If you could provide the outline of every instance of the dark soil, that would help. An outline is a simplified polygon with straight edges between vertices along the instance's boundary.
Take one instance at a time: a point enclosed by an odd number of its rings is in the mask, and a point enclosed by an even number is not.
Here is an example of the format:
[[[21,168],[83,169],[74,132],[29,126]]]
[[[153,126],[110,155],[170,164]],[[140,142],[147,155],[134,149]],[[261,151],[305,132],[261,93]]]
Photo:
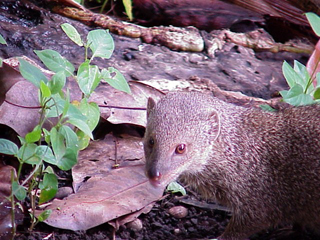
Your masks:
[[[152,209],[148,214],[143,214],[138,218],[142,223],[142,229],[137,230],[128,224],[120,226],[119,230],[115,232],[113,228],[107,223],[85,231],[79,231],[75,232],[61,229],[54,228],[42,223],[38,224],[35,229],[31,233],[27,231],[27,226],[31,223],[26,220],[25,224],[18,227],[18,234],[15,239],[18,240],[37,240],[44,239],[50,235],[50,239],[65,240],[69,239],[76,240],[108,240],[115,239],[120,240],[124,239],[137,240],[191,239],[215,239],[223,232],[230,218],[229,212],[218,210],[213,210],[206,207],[195,207],[188,204],[181,203],[181,199],[197,199],[197,197],[190,191],[187,196],[183,198],[180,196],[172,195],[156,203]],[[296,230],[289,226],[282,226],[277,228],[263,231],[251,237],[250,240],[316,240],[320,238],[306,231]],[[188,211],[188,215],[180,219],[172,216],[167,212],[174,206],[185,206]],[[200,205],[205,202],[198,199],[198,203]]]
[[[128,80],[166,79],[170,80],[187,79],[195,76],[209,79],[223,89],[228,90],[239,91],[247,95],[269,99],[287,86],[281,74],[281,66],[284,59],[291,63],[295,58],[304,64],[308,57],[307,55],[288,53],[256,53],[252,50],[243,48],[233,44],[227,45],[227,49],[220,50],[213,59],[209,57],[204,53],[174,52],[165,47],[151,45],[143,43],[138,39],[134,39],[113,35],[117,47],[113,56],[110,60],[100,60],[95,63],[101,66],[111,65],[122,71]],[[27,230],[30,219],[26,218],[24,224],[19,226],[16,239],[22,240],[43,239],[75,239],[112,239],[115,233],[115,239],[196,239],[215,238],[223,232],[230,217],[228,213],[220,210],[209,210],[205,208],[192,206],[180,202],[181,196],[171,195],[156,203],[150,213],[138,217],[142,222],[142,229],[138,231],[125,226],[120,226],[119,230],[114,233],[113,227],[107,224],[85,231],[74,232],[67,230],[53,228],[45,224],[38,224],[30,234]],[[52,13],[48,10],[24,1],[2,1],[0,5],[0,32],[8,42],[8,46],[0,46],[0,57],[5,58],[24,55],[38,61],[32,50],[53,49],[59,52],[77,66],[83,60],[79,58],[79,47],[75,46],[62,32],[59,25],[65,22],[73,24],[83,36],[92,28]],[[252,239],[318,239],[307,231],[298,236],[298,232],[292,231],[290,226],[282,226],[277,229],[267,230],[251,238]],[[188,210],[188,216],[179,219],[173,217],[167,212],[171,207],[177,205],[185,206]],[[199,197],[189,192],[188,198],[199,199]],[[16,12],[11,9],[18,9]],[[138,50],[142,47],[143,51]],[[67,178],[71,179],[70,174]]]
[[[148,214],[142,215],[138,218],[142,221],[143,228],[138,231],[126,226],[121,226],[115,234],[116,239],[148,239],[152,240],[161,239],[201,239],[206,237],[210,238],[214,238],[223,232],[230,216],[227,212],[210,210],[207,210],[180,203],[179,200],[181,197],[172,195],[156,203],[152,210]],[[112,239],[115,230],[110,225],[105,224],[89,230],[76,232],[65,230],[52,228],[44,224],[39,224],[33,232],[31,233],[26,232],[25,226],[22,226],[16,239],[23,240],[28,239],[42,239],[53,232],[54,239]],[[185,205],[188,210],[188,214],[185,218],[179,219],[173,217],[167,212],[170,208],[177,205],[178,206]]]

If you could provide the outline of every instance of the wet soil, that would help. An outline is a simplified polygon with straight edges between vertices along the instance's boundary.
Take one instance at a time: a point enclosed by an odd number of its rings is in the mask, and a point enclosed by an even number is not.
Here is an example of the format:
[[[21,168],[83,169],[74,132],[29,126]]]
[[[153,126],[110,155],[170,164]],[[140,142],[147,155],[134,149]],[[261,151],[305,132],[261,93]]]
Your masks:
[[[247,95],[267,99],[277,95],[278,91],[288,87],[281,73],[281,64],[285,60],[291,63],[296,59],[305,64],[309,56],[301,54],[258,52],[233,44],[227,44],[212,57],[208,56],[205,51],[200,53],[181,52],[173,51],[165,47],[147,44],[138,39],[134,39],[116,35],[112,35],[114,39],[116,48],[112,58],[108,60],[95,60],[98,66],[113,66],[120,70],[125,76],[127,80],[138,80],[147,81],[151,79],[167,79],[173,81],[195,77],[210,79],[221,88],[225,90],[239,91]],[[111,225],[105,224],[89,230],[76,232],[53,228],[44,224],[38,224],[32,233],[27,232],[28,219],[18,229],[17,239],[98,239],[126,239],[214,239],[222,233],[230,217],[227,212],[188,205],[180,202],[181,197],[174,195],[157,202],[150,213],[138,217],[142,222],[142,229],[136,230],[126,226],[121,226],[115,234]],[[52,49],[59,52],[77,66],[83,61],[83,50],[71,42],[64,34],[59,26],[65,22],[72,23],[83,37],[93,28],[55,14],[44,8],[43,4],[34,1],[35,4],[25,1],[0,1],[0,32],[7,42],[8,46],[0,45],[0,57],[4,58],[25,55],[38,62],[39,62],[33,50]],[[284,226],[275,229],[264,231],[250,239],[318,239],[311,234],[306,232],[299,236],[290,227]],[[180,219],[172,217],[167,211],[174,205],[184,205],[188,210],[188,215]],[[202,202],[197,195],[189,191],[187,198],[197,199]]]

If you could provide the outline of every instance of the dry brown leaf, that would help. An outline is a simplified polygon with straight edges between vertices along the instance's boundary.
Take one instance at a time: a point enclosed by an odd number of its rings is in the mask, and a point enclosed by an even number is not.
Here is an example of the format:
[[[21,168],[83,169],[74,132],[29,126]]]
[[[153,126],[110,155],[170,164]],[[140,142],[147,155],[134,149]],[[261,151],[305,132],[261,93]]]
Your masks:
[[[84,150],[79,153],[78,162],[72,169],[73,185],[76,193],[78,189],[85,181],[88,178],[96,176],[104,176],[108,175],[110,171],[112,171],[113,167],[116,163],[115,155],[117,154],[117,160],[120,166],[125,166],[132,163],[141,165],[144,163],[142,161],[144,157],[142,143],[141,138],[125,136],[125,138],[115,138],[112,134],[108,134],[103,140],[94,141]]]
[[[40,116],[39,112],[40,108],[38,100],[38,89],[32,84],[23,78],[17,70],[18,62],[16,58],[6,60],[9,65],[3,65],[7,67],[0,68],[0,103],[1,105],[1,99],[5,97],[5,102],[0,107],[0,123],[8,126],[15,130],[19,135],[24,137],[28,132],[32,131],[39,121]],[[145,111],[147,99],[150,96],[157,100],[162,95],[161,91],[142,83],[136,83],[132,82],[130,85],[132,94],[128,94],[115,89],[106,83],[101,83],[93,94],[90,100],[100,105],[101,117],[114,124],[131,124],[145,127],[146,121]],[[80,90],[73,78],[67,78],[66,88],[72,89],[70,96],[71,101],[76,100],[80,100],[81,96]],[[37,66],[48,76],[52,73]],[[25,56],[24,59],[35,65],[37,65]],[[50,129],[49,121],[43,126]],[[1,76],[7,76],[2,78]]]
[[[32,84],[23,78],[20,74],[18,70],[18,58],[11,58],[9,59],[5,59],[4,62],[6,67],[0,69],[0,86],[5,88],[5,101],[0,107],[0,123],[6,125],[10,127],[17,132],[20,136],[24,137],[28,132],[32,131],[34,127],[38,124],[40,116],[39,112],[40,108],[38,98],[38,89]],[[22,57],[23,59],[28,61],[32,64],[36,65],[33,61],[26,57]],[[44,72],[44,74],[48,76],[51,72],[44,69],[40,69]],[[2,95],[2,90],[0,90],[0,102]],[[43,126],[48,127],[48,123],[47,123]],[[8,74],[10,77],[6,78]],[[1,78],[3,75],[3,79]]]
[[[147,100],[149,96],[157,100],[164,94],[161,91],[153,87],[140,82],[129,82],[131,94],[124,93],[113,88],[107,84],[100,84],[92,95],[91,94],[90,101],[96,102],[100,107],[101,117],[107,120],[113,124],[131,124],[141,126],[146,126],[146,110]]]
[[[139,215],[148,213],[153,208],[154,204],[155,203],[151,203],[140,210],[121,217],[116,219],[109,222],[108,223],[114,227],[117,230],[119,227],[120,226],[130,222],[134,221]]]
[[[3,63],[2,67],[0,67],[0,107],[3,102],[5,98],[6,93],[8,92],[11,87],[19,81],[23,79],[18,70],[17,70],[13,67],[10,59],[8,60],[4,60]]]
[[[6,100],[11,103],[5,102],[0,106],[0,123],[8,126],[15,130],[19,135],[24,137],[28,132],[32,131],[37,124],[39,120],[40,116],[39,111],[40,110],[38,98],[38,90],[34,85],[29,82],[25,81],[19,81],[7,92],[6,96]]]
[[[80,153],[79,158],[79,163],[74,167],[73,172],[74,183],[77,193],[69,195],[65,200],[59,200],[55,199],[49,207],[53,212],[46,222],[48,224],[55,227],[73,230],[85,230],[120,217],[125,217],[129,221],[137,217],[142,212],[150,211],[150,204],[161,198],[164,188],[154,188],[149,182],[144,174],[143,151],[141,139],[133,137],[129,138],[118,139],[117,148],[117,156],[120,161],[120,166],[117,168],[113,168],[115,161],[115,140],[110,134],[102,141],[97,141],[92,143],[88,148]],[[147,205],[148,209],[144,209]],[[130,216],[131,213],[135,215]]]

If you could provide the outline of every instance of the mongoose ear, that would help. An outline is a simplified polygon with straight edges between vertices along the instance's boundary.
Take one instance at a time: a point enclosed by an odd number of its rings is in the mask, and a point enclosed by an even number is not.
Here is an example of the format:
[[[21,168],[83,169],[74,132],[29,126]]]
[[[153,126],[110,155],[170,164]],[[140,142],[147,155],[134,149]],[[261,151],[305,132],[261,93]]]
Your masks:
[[[147,107],[147,117],[149,117],[151,110],[154,109],[154,108],[156,104],[157,103],[153,100],[154,99],[150,97],[148,98]]]

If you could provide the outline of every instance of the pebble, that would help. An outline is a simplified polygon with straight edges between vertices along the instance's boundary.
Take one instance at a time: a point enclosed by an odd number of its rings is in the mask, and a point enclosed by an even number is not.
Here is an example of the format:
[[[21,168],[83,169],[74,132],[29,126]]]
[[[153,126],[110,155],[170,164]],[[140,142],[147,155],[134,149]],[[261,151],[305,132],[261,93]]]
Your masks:
[[[68,196],[73,193],[73,189],[70,187],[62,187],[60,188],[59,188],[57,193],[55,197],[55,198],[60,199],[62,199]]]
[[[170,215],[176,218],[182,218],[186,217],[188,213],[188,209],[186,207],[180,206],[175,206],[171,208],[170,208],[168,212],[169,212]]]
[[[137,218],[137,219],[134,220],[126,224],[127,228],[128,228],[136,232],[141,230],[143,228],[143,224],[141,220]]]

